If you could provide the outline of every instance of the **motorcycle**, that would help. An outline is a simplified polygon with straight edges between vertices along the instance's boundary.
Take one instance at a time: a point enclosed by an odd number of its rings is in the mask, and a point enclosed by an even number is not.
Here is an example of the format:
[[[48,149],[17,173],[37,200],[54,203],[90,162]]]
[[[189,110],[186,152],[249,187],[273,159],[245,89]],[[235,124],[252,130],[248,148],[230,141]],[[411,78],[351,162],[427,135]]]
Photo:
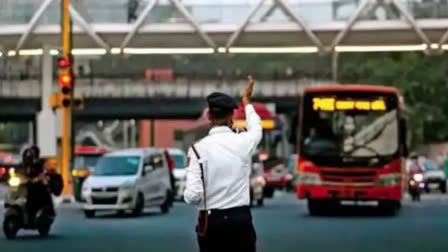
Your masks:
[[[425,187],[424,178],[423,174],[421,173],[416,173],[412,175],[411,175],[408,182],[408,190],[411,197],[413,201],[420,201],[421,197],[421,194]]]
[[[27,183],[29,182],[27,178],[18,174],[17,175],[13,169],[10,170],[9,189],[5,202],[5,215],[3,225],[3,230],[7,239],[15,239],[20,229],[37,230],[42,238],[49,234],[52,224],[55,218],[55,214],[52,206],[40,206],[35,213],[31,213],[27,207],[27,198],[28,190]]]

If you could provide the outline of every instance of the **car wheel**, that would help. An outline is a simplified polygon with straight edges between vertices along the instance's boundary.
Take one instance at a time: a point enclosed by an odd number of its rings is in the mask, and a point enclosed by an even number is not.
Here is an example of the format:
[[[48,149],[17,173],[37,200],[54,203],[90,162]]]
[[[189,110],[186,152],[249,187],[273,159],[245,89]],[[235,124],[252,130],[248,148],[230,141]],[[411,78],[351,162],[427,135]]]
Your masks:
[[[132,212],[133,216],[141,216],[143,212],[144,208],[144,195],[141,193],[139,193],[137,197],[137,199],[135,207]]]
[[[262,199],[258,199],[257,202],[257,206],[261,207],[264,206],[264,198],[260,198]]]
[[[84,210],[85,217],[87,218],[91,218],[95,217],[95,211],[93,210]]]
[[[441,182],[440,185],[440,191],[445,194],[447,191],[447,183],[445,182]]]
[[[39,236],[40,235],[42,237],[47,237],[49,234],[51,226],[51,224],[43,224],[38,227]]]
[[[162,213],[165,214],[169,213],[170,205],[170,192],[167,192],[166,196],[165,201],[160,207]]]

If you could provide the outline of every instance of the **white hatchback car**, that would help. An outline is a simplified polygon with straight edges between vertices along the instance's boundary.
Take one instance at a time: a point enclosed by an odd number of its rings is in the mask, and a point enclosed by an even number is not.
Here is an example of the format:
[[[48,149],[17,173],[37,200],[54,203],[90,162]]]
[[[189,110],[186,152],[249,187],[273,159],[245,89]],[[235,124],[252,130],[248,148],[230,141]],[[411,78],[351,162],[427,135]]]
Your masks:
[[[176,199],[179,200],[183,200],[183,194],[185,189],[186,179],[186,170],[187,156],[184,151],[174,148],[170,148],[169,150],[168,148],[169,155],[173,158],[174,162],[174,168],[173,173],[175,180],[175,187],[174,194]]]
[[[171,188],[169,171],[167,161],[164,156],[162,150],[157,148],[131,149],[117,151],[106,154],[99,160],[90,177],[84,182],[82,190],[82,205],[85,215],[89,218],[94,217],[96,211],[105,210],[115,210],[121,213],[129,210],[136,216],[141,215],[145,207],[160,207],[163,213],[167,213],[172,205]]]

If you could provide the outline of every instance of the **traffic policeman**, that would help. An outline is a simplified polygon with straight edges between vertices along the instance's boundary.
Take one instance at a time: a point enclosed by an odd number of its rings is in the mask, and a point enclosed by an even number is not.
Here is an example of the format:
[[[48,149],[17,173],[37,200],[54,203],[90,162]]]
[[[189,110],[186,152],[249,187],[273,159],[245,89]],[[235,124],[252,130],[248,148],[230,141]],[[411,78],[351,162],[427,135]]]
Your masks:
[[[250,187],[249,183],[251,171],[251,159],[262,137],[262,130],[261,121],[250,101],[254,84],[253,78],[249,76],[247,86],[244,92],[242,102],[245,107],[247,126],[247,132],[238,133],[232,132],[233,120],[233,112],[237,107],[235,101],[228,95],[216,92],[211,94],[207,97],[208,107],[208,118],[212,127],[207,137],[192,145],[188,153],[189,161],[187,172],[186,188],[184,194],[185,201],[189,204],[197,207],[200,211],[196,229],[201,252],[252,252],[256,251],[256,233],[252,221],[250,207]]]

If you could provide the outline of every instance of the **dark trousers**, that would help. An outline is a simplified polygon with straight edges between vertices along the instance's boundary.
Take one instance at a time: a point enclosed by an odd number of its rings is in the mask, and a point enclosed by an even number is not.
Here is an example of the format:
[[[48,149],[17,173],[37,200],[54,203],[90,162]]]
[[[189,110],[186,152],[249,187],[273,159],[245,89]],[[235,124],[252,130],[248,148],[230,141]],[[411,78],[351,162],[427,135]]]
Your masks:
[[[249,207],[243,206],[245,207],[240,207],[223,210],[211,210],[211,213],[208,217],[208,229],[205,237],[198,236],[198,241],[200,249],[200,252],[256,252],[256,233],[252,221],[252,216]]]

